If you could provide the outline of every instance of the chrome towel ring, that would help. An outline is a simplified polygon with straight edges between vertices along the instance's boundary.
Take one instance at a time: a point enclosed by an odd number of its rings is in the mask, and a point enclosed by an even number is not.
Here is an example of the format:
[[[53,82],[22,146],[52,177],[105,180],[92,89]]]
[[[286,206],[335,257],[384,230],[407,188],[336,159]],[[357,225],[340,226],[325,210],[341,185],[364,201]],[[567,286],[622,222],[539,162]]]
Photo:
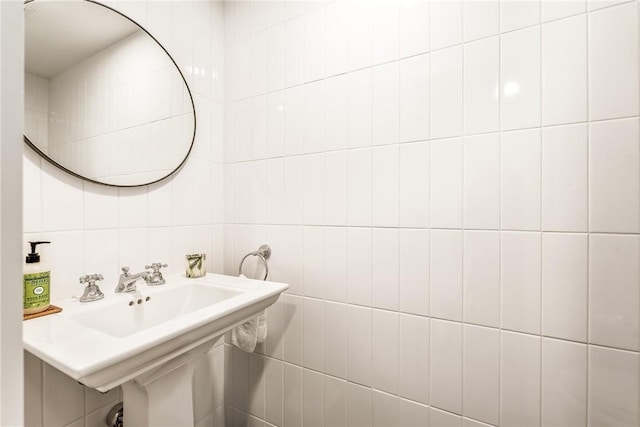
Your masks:
[[[266,244],[264,244],[259,247],[257,251],[250,252],[243,257],[241,261],[239,266],[239,270],[238,274],[241,275],[242,273],[242,267],[244,262],[247,257],[251,256],[255,256],[259,257],[262,261],[265,267],[265,274],[262,280],[264,281],[267,279],[269,270],[268,265],[268,261],[266,261],[270,258],[271,252],[271,248]]]

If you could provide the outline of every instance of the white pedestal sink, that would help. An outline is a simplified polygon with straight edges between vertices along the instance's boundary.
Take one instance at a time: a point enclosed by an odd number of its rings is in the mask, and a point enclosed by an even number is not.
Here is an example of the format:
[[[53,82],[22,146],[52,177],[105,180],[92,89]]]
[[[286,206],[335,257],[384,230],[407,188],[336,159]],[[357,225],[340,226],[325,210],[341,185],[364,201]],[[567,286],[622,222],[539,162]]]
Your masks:
[[[74,299],[54,302],[64,310],[60,313],[26,321],[23,328],[23,340],[25,349],[88,387],[103,391],[122,385],[125,413],[125,426],[166,426],[177,427],[194,425],[192,388],[194,360],[209,350],[217,339],[232,328],[254,317],[274,303],[288,285],[279,283],[227,276],[209,274],[200,279],[188,279],[183,276],[168,277],[165,285],[150,287],[140,284],[137,292],[125,294],[108,294],[103,300],[83,304]]]

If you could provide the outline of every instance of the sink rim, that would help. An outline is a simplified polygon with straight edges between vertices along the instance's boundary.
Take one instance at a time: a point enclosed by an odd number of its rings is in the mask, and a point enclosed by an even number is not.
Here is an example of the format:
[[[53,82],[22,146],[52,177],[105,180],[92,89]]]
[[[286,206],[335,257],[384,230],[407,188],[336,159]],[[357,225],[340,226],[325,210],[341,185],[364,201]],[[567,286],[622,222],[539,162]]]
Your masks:
[[[59,313],[25,321],[23,325],[23,343],[26,350],[75,379],[90,387],[105,391],[127,381],[113,380],[106,385],[99,384],[102,380],[94,380],[93,376],[103,377],[111,373],[116,376],[121,375],[123,370],[128,372],[127,377],[147,371],[145,362],[140,362],[141,354],[149,363],[165,358],[170,361],[180,350],[171,346],[173,341],[177,342],[192,339],[196,342],[204,342],[208,339],[216,339],[236,325],[254,316],[273,303],[278,296],[289,287],[285,284],[208,273],[204,278],[192,279],[179,275],[167,277],[167,283],[156,288],[141,285],[139,293],[143,296],[161,292],[166,289],[198,283],[208,286],[231,288],[244,291],[243,293],[124,337],[115,337],[67,318],[75,314],[130,301],[136,294],[109,294],[101,301],[89,303],[79,303],[75,297],[54,303],[64,309]],[[163,354],[153,354],[155,349],[165,349]],[[220,328],[213,327],[220,322]]]

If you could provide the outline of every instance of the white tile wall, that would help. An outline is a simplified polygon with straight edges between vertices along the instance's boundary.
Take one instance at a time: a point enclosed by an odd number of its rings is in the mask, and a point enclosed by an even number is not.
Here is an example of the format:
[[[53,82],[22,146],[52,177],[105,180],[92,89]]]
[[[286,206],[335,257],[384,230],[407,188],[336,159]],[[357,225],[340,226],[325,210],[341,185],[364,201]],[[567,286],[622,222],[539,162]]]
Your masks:
[[[227,425],[453,426],[522,425],[637,425],[638,413],[638,371],[640,208],[639,188],[638,1],[518,1],[338,0],[329,2],[226,2],[225,7],[225,118],[225,158],[204,157],[227,163],[209,175],[226,181],[217,194],[228,203],[193,204],[199,213],[179,208],[132,217],[123,212],[118,195],[84,189],[79,223],[113,245],[101,250],[115,267],[123,256],[117,246],[136,233],[116,232],[122,221],[147,232],[147,251],[156,251],[161,235],[173,240],[175,247],[158,253],[177,254],[198,238],[202,211],[225,220],[224,230],[211,226],[211,245],[224,237],[225,271],[234,275],[238,259],[264,240],[273,246],[272,278],[290,283],[289,294],[268,312],[271,337],[256,357],[227,350]],[[188,183],[209,176],[204,164],[185,171],[168,186],[153,187],[145,195],[125,193],[128,201],[172,207],[174,199],[186,204],[194,194]],[[25,216],[36,232],[49,221],[57,233],[68,233],[64,219],[44,216],[46,195],[37,192],[27,196],[38,210]],[[60,176],[48,177],[30,160],[38,174],[27,178],[74,201],[79,190]],[[94,248],[85,231],[75,228],[64,245]],[[99,213],[84,200],[108,201]],[[214,97],[210,115],[222,114]],[[193,38],[195,29],[180,35],[180,40]]]
[[[24,189],[24,241],[36,239],[52,240],[52,244],[40,252],[52,267],[52,301],[79,295],[83,288],[77,281],[80,275],[96,272],[104,274],[107,291],[117,277],[120,265],[130,265],[134,269],[141,269],[151,261],[168,262],[168,275],[181,272],[185,253],[204,252],[208,254],[208,272],[223,272],[224,187],[222,130],[213,128],[222,124],[224,95],[214,81],[224,77],[224,29],[219,24],[225,9],[220,2],[123,2],[111,6],[124,11],[158,37],[182,68],[196,100],[198,133],[191,156],[181,171],[170,179],[147,187],[117,189],[86,183],[63,173],[25,148]],[[105,395],[86,389],[53,368],[26,353],[25,373],[27,426],[102,426],[107,412],[122,397],[117,389]],[[220,345],[211,351],[197,367],[195,416],[199,425],[223,426],[224,348]],[[193,72],[192,65],[205,70],[211,81],[199,79]],[[266,216],[252,213],[246,219],[264,221]],[[260,116],[255,114],[251,119],[254,130]],[[194,38],[190,27],[206,37]],[[259,138],[259,132],[253,132],[252,139]],[[249,135],[245,147],[249,150]]]

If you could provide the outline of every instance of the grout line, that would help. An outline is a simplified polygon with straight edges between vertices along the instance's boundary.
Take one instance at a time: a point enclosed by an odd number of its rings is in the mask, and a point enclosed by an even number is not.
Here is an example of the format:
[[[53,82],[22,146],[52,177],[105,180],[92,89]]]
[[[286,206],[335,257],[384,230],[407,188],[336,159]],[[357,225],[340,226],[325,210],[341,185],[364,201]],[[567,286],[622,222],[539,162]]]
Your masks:
[[[543,136],[542,134],[544,93],[543,88],[544,60],[543,37],[543,29],[542,22],[538,25],[539,55],[539,124],[540,128],[538,141],[539,145],[538,172],[539,172],[538,185],[539,204],[538,209],[539,216],[538,220],[539,228],[543,229],[543,206],[544,202],[543,191]],[[541,335],[543,334],[543,284],[544,264],[543,260],[544,252],[544,234],[541,233],[540,237],[539,260],[540,275],[538,283],[539,287],[538,327]],[[538,399],[538,423],[541,424],[542,416],[542,399],[543,395],[542,378],[542,365],[543,361],[542,346],[542,337],[539,340],[539,360],[538,383],[539,388]],[[542,21],[542,1],[538,4],[540,20]]]
[[[587,342],[586,349],[585,395],[585,413],[587,425],[589,423],[591,407],[589,403],[589,385],[590,357],[589,342],[591,337],[590,330],[590,305],[591,279],[590,275],[591,235],[591,219],[590,206],[591,202],[590,191],[590,169],[591,151],[590,147],[591,143],[591,124],[590,103],[591,99],[590,82],[591,73],[589,49],[590,41],[590,14],[588,14],[586,20],[586,44],[585,48],[586,52],[586,106],[586,115],[587,119],[586,130],[586,152],[587,156],[586,163],[586,199],[587,204],[586,209],[586,214],[587,218],[586,227],[589,232],[586,239],[587,248],[586,273],[586,284],[587,288],[586,297],[586,336],[585,341]]]

